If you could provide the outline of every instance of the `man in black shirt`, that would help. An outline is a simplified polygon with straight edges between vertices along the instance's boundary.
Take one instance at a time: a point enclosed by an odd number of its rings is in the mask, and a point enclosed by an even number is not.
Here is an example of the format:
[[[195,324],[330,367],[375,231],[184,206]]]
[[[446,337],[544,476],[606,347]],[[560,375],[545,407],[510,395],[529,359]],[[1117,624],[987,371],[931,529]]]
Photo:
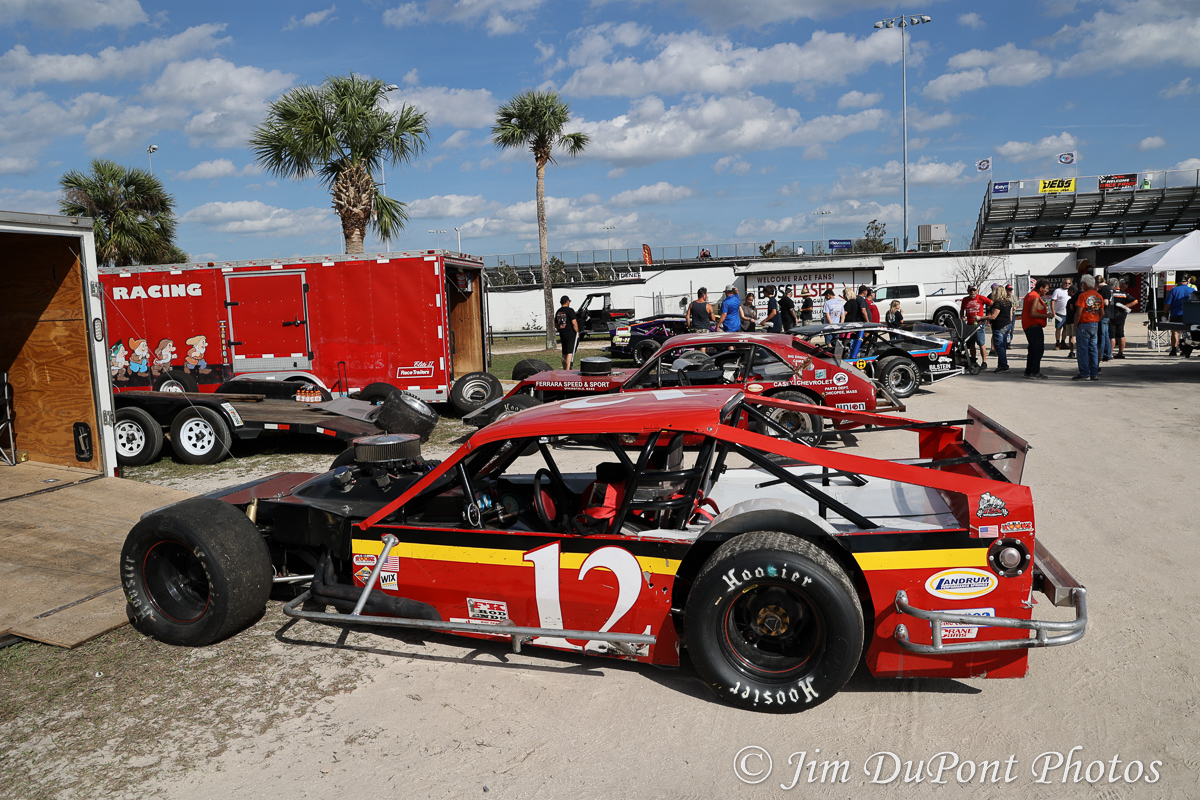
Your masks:
[[[856,296],[845,304],[845,322],[854,322],[861,323],[870,321],[866,297],[871,291],[870,287],[861,285]],[[859,331],[854,337],[849,357],[852,360],[857,358],[863,339],[863,332]]]
[[[767,311],[767,316],[762,320],[761,325],[766,332],[777,333],[783,332],[782,319],[780,315],[779,304],[776,298],[776,287],[769,285],[764,287],[764,291],[768,298]]]
[[[1107,313],[1110,309],[1112,314],[1109,324],[1110,347],[1114,347],[1117,351],[1111,358],[1118,359],[1125,359],[1124,351],[1126,346],[1125,329],[1125,324],[1128,314],[1135,309],[1139,302],[1137,298],[1130,290],[1130,281],[1126,278],[1119,281],[1118,287],[1113,291],[1111,301],[1105,308]]]
[[[797,322],[797,318],[795,310],[795,304],[790,295],[792,291],[791,287],[785,287],[781,295],[778,300],[782,330],[787,331],[796,326]]]
[[[1112,316],[1112,299],[1113,292],[1111,287],[1104,276],[1098,276],[1096,290],[1105,301],[1104,312],[1100,322],[1098,330],[1099,340],[1098,344],[1100,361],[1109,361],[1112,356],[1112,346],[1110,338],[1110,327]]]
[[[712,328],[713,313],[707,297],[707,291],[705,287],[701,287],[697,293],[697,299],[690,304],[685,315],[685,321],[689,330],[695,332],[710,332]]]
[[[813,292],[806,285],[801,293],[802,297],[800,314],[799,318],[801,323],[813,322],[814,307]]]
[[[567,370],[571,369],[578,333],[578,324],[576,312],[570,308],[570,298],[564,294],[560,299],[560,307],[554,317],[554,324],[561,342],[563,369]]]

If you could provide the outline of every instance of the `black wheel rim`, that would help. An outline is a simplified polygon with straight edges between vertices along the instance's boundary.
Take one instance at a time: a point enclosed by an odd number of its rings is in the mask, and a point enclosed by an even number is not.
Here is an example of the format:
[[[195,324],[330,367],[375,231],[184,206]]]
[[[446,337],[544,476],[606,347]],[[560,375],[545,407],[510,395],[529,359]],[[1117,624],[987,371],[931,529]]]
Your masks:
[[[180,543],[172,541],[160,541],[150,548],[143,561],[143,580],[150,601],[163,615],[176,622],[186,623],[195,621],[203,615],[209,604],[209,582],[202,563],[193,551]]]
[[[789,584],[779,583],[760,583],[740,593],[725,607],[721,622],[720,644],[728,661],[743,674],[755,680],[768,683],[786,683],[811,670],[825,650],[826,628],[822,615],[806,596]]]

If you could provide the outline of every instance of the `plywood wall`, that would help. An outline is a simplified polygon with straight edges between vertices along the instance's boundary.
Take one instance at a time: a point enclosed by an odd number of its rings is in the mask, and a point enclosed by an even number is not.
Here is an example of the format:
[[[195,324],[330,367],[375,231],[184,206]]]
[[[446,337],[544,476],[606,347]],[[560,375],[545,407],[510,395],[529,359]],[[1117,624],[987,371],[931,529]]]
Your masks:
[[[454,273],[448,270],[446,291],[449,307],[450,328],[454,335],[453,378],[457,379],[468,373],[485,370],[482,339],[482,322],[480,282],[478,270],[463,270],[469,280],[470,292],[464,292],[457,287]]]
[[[0,233],[0,371],[7,371],[14,390],[14,425],[17,449],[27,452],[31,460],[101,470],[99,433],[88,356],[88,328],[84,307],[84,290],[79,262],[72,248],[78,248],[78,240],[69,237]],[[76,461],[73,423],[86,422],[92,429],[94,454],[91,462]]]

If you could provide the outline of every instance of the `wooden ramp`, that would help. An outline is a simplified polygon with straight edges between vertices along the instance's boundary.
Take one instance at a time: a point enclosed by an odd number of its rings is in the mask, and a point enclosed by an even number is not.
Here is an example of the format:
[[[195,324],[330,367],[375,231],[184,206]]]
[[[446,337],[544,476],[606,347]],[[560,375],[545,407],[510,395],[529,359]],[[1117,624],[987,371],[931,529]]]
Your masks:
[[[27,461],[14,467],[0,466],[0,635],[9,634],[57,646],[73,647],[126,623],[125,602],[119,579],[119,555],[125,536],[144,512],[191,496],[186,492],[115,478],[97,476],[94,472]]]

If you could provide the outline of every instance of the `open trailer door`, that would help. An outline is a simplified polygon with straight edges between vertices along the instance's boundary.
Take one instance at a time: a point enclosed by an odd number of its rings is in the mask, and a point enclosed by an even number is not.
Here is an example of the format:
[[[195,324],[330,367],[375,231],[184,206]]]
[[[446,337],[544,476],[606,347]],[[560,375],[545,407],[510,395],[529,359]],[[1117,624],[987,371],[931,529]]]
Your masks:
[[[482,270],[477,266],[446,262],[445,267],[446,278],[445,295],[447,300],[450,335],[451,379],[456,380],[469,373],[487,370],[484,316],[484,304],[485,292],[483,286]]]

